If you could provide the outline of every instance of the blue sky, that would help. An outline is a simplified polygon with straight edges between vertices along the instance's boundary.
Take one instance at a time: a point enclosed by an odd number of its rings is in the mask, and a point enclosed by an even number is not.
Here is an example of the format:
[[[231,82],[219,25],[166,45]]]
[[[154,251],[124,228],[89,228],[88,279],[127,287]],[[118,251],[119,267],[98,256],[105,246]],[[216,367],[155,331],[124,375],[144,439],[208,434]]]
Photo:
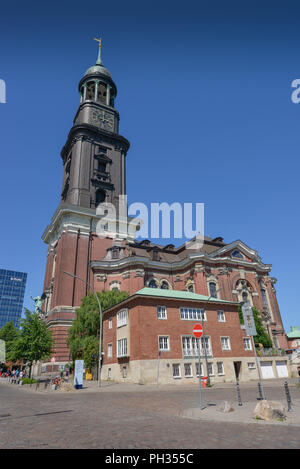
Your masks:
[[[224,237],[225,243],[240,239],[259,253],[263,262],[273,264],[272,275],[278,279],[276,289],[285,329],[300,324],[298,300],[299,262],[298,235],[300,228],[298,211],[299,193],[300,106],[291,102],[291,82],[300,76],[300,6],[295,2],[177,1],[78,2],[73,0],[61,2],[14,2],[1,7],[0,54],[0,79],[5,80],[7,89],[7,103],[0,105],[0,149],[1,161],[0,184],[1,224],[0,237],[1,267],[29,272],[24,306],[32,308],[30,297],[42,293],[47,248],[40,238],[58,204],[62,178],[61,149],[64,144],[79,102],[77,86],[86,69],[96,62],[97,46],[93,38],[100,35],[103,41],[103,63],[110,71],[118,88],[118,96],[115,104],[120,113],[120,133],[130,140],[131,147],[127,157],[127,190],[129,202],[205,202],[205,230],[207,235]]]

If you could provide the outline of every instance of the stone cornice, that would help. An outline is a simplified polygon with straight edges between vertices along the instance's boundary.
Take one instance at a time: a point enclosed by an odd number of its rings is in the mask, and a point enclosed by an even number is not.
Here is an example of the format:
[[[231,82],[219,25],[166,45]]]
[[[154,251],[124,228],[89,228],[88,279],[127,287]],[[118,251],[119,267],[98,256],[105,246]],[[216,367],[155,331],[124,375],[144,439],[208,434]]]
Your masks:
[[[83,124],[74,125],[71,129],[68,136],[67,141],[64,146],[61,152],[61,156],[64,161],[69,148],[73,141],[75,137],[79,134],[86,136],[92,136],[93,140],[98,137],[103,138],[104,136],[107,141],[111,140],[114,144],[117,140],[125,153],[129,150],[130,145],[129,141],[124,137],[118,134],[108,131],[99,128],[90,124],[82,123]]]
[[[158,261],[154,261],[148,258],[140,256],[132,256],[118,260],[108,261],[92,261],[91,266],[94,270],[101,269],[108,271],[112,271],[117,269],[121,269],[130,265],[138,264],[156,270],[172,270],[185,268],[196,261],[200,260],[203,262],[213,264],[221,264],[236,265],[237,261],[229,257],[226,258],[222,257],[212,257],[204,253],[193,253],[184,259],[176,262],[169,263]],[[258,270],[264,272],[269,272],[271,269],[271,265],[262,264],[261,262],[251,262],[239,259],[238,263],[245,267],[249,267],[253,270]]]

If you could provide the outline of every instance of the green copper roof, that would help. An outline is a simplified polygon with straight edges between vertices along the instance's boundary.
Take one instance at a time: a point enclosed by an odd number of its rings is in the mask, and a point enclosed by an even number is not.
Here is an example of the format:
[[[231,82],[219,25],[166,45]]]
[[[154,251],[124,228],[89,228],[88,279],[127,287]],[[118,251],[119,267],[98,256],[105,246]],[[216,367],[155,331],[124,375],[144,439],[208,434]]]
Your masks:
[[[300,337],[300,331],[297,326],[292,326],[291,329],[291,331],[287,333],[287,337],[290,338],[296,338]]]
[[[237,302],[233,302],[216,298],[214,298],[194,293],[186,291],[162,289],[145,287],[144,288],[135,293],[135,295],[151,296],[156,297],[175,299],[191,300],[215,302],[220,303],[231,303],[238,304]]]

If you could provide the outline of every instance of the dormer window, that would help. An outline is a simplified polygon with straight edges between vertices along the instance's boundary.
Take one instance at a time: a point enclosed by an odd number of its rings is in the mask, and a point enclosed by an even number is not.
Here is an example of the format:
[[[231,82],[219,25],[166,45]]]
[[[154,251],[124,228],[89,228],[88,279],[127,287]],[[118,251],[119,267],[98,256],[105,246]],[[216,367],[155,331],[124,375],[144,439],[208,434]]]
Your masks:
[[[113,248],[112,251],[112,259],[118,259],[119,257],[119,249],[117,248]]]
[[[153,251],[153,259],[154,261],[158,261],[159,259],[159,253],[158,249],[154,248]]]

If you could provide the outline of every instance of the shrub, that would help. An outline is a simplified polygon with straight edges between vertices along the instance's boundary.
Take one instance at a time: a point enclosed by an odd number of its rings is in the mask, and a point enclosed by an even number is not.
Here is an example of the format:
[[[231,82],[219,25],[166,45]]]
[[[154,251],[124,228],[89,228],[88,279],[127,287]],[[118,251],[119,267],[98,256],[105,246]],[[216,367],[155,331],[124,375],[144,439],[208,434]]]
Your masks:
[[[22,380],[23,384],[30,384],[37,383],[37,380],[30,378],[23,378]]]

